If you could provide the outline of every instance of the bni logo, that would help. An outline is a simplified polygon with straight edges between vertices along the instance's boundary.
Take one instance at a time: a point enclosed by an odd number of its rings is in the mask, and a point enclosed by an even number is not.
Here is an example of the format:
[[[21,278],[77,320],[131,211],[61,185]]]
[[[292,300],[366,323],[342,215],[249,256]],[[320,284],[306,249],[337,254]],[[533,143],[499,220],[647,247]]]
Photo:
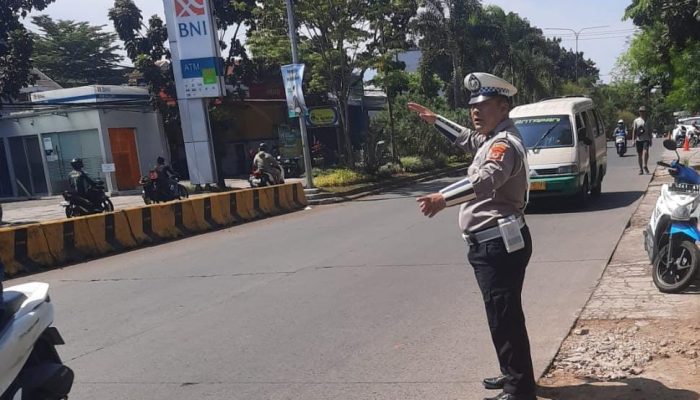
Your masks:
[[[176,13],[177,17],[181,17],[200,16],[205,14],[204,1],[206,0],[174,0],[175,8]]]

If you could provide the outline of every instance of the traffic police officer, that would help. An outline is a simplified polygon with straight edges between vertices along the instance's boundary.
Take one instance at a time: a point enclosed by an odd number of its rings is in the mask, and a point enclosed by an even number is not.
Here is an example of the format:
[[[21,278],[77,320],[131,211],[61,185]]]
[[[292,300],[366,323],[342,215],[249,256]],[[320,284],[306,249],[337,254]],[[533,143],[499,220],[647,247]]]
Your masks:
[[[529,343],[521,301],[521,295],[526,268],[532,252],[531,235],[525,223],[523,211],[527,202],[529,186],[529,170],[526,150],[521,137],[508,115],[510,107],[508,98],[517,93],[517,89],[507,81],[488,73],[471,73],[465,79],[465,85],[471,94],[469,104],[474,130],[463,127],[415,103],[408,103],[409,109],[434,126],[457,146],[474,155],[466,178],[446,187],[438,192],[418,198],[421,212],[430,218],[446,207],[460,205],[459,224],[469,248],[468,258],[483,296],[492,339],[500,366],[501,376],[484,379],[483,384],[488,389],[502,389],[501,394],[484,400],[536,400],[535,383]]]

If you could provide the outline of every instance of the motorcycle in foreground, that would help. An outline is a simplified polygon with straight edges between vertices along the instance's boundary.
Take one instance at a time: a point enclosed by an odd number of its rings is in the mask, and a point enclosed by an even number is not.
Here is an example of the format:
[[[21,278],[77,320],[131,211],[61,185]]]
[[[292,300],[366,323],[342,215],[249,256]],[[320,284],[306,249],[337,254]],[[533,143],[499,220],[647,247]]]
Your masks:
[[[81,216],[113,211],[114,207],[112,202],[106,194],[104,182],[96,179],[94,187],[90,188],[90,191],[94,193],[97,200],[93,201],[81,196],[77,192],[71,191],[65,191],[62,193],[64,200],[59,204],[65,208],[66,218],[71,218],[77,216]]]
[[[177,178],[173,177],[169,179],[169,186],[165,191],[159,190],[158,184],[159,179],[156,171],[150,171],[148,176],[145,176],[140,179],[139,183],[142,187],[142,197],[145,204],[149,204],[177,200],[185,199],[189,197],[189,193],[187,189],[184,185],[180,184]]]
[[[30,399],[53,400],[66,399],[72,387],[74,376],[73,371],[62,363],[55,346],[65,344],[57,328],[52,326],[53,320],[53,307],[48,294],[49,285],[45,283],[32,282],[6,288],[2,297],[4,312],[0,318],[0,400],[19,400]]]
[[[620,135],[615,137],[615,142],[616,150],[617,154],[621,157],[623,157],[627,150],[627,141],[625,136]]]
[[[658,165],[668,168],[669,172],[674,178],[674,183],[663,185],[648,225],[644,231],[645,249],[653,265],[652,276],[654,283],[661,292],[668,293],[677,293],[683,291],[692,283],[700,264],[700,251],[696,244],[700,239],[700,231],[698,227],[698,219],[700,215],[700,175],[693,168],[680,164],[676,141],[668,139],[663,142],[665,148],[676,152],[677,158],[669,164],[659,161]]]

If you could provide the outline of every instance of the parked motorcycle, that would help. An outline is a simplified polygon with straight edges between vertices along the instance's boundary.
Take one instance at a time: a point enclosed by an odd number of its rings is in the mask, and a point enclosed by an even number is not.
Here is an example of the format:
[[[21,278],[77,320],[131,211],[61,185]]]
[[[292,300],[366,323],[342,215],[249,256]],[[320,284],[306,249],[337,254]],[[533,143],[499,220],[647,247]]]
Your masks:
[[[297,178],[301,176],[301,173],[299,164],[300,160],[299,157],[285,158],[284,159],[278,156],[278,161],[284,172],[284,178]]]
[[[699,141],[700,143],[700,138],[698,137],[698,133],[694,130],[688,133],[690,134],[689,141],[689,147],[693,148],[698,146]]]
[[[627,141],[625,136],[616,136],[615,140],[616,144],[616,148],[617,154],[621,157],[623,157],[627,150]]]
[[[180,184],[178,178],[174,177],[169,179],[169,187],[165,190],[159,190],[159,181],[157,172],[153,170],[150,171],[148,176],[145,176],[140,179],[139,183],[142,187],[142,197],[145,204],[148,204],[178,200],[189,197],[189,193],[187,189],[184,185]]]
[[[70,368],[64,365],[56,350],[55,346],[64,344],[64,340],[56,328],[52,326],[53,320],[53,307],[48,294],[49,285],[45,283],[34,282],[8,287],[2,295],[4,312],[0,318],[0,400],[40,399],[51,400],[66,399],[72,387],[74,374]]]
[[[683,147],[685,141],[686,133],[682,133],[678,135],[677,134],[675,141],[676,147],[679,148]]]
[[[59,204],[65,208],[65,213],[67,218],[113,211],[114,207],[112,202],[106,194],[104,182],[100,180],[95,180],[95,186],[90,189],[92,201],[87,198],[80,196],[77,192],[71,191],[65,191],[62,193],[64,200]]]
[[[262,171],[258,169],[254,169],[251,173],[248,180],[251,187],[252,188],[269,186],[284,183],[285,172],[284,169],[281,169],[281,181],[276,181],[273,175],[268,172]]]
[[[667,168],[674,179],[673,184],[664,184],[648,225],[644,231],[645,249],[653,265],[652,276],[654,283],[661,292],[668,293],[677,293],[682,291],[690,285],[700,267],[700,251],[696,244],[700,239],[700,231],[697,226],[700,215],[700,175],[693,168],[683,165],[679,161],[676,142],[672,139],[668,139],[663,142],[664,147],[670,150],[676,151],[677,159],[668,164],[660,161],[656,164]]]

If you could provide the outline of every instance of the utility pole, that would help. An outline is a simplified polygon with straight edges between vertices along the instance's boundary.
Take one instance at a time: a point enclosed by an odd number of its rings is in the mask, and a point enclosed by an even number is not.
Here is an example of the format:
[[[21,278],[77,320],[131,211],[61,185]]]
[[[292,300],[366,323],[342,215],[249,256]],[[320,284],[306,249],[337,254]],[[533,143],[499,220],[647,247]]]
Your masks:
[[[306,110],[301,110],[298,117],[301,134],[306,180],[306,188],[310,189],[314,188],[313,182],[312,169],[310,150],[308,142],[307,131],[304,112]],[[286,0],[286,6],[287,10],[289,34],[291,45],[293,63],[298,65],[297,37],[292,2],[292,0]]]
[[[578,83],[578,46],[579,36],[584,30],[604,28],[610,27],[607,25],[605,26],[598,26],[586,27],[576,31],[570,28],[543,28],[546,30],[560,30],[569,31],[573,33],[575,37],[575,78]]]

